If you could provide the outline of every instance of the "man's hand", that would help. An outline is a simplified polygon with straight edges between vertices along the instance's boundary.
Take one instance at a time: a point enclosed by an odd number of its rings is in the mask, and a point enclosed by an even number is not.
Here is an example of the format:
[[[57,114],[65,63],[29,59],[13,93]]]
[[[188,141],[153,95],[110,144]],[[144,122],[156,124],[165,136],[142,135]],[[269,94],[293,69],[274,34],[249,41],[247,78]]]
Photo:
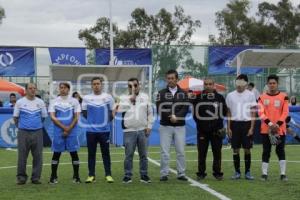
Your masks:
[[[269,127],[270,129],[271,134],[275,135],[278,134],[279,130],[279,126],[276,124],[274,124]]]
[[[148,137],[149,137],[150,133],[151,133],[151,129],[150,128],[146,128],[145,131],[145,136]]]
[[[248,131],[247,137],[248,135],[248,137],[252,136],[254,131],[253,132],[253,128],[250,128]]]
[[[175,115],[171,115],[170,117],[169,115],[171,123],[176,123],[177,121],[177,117]]]
[[[230,128],[227,128],[227,134],[230,139],[232,138],[232,132]]]

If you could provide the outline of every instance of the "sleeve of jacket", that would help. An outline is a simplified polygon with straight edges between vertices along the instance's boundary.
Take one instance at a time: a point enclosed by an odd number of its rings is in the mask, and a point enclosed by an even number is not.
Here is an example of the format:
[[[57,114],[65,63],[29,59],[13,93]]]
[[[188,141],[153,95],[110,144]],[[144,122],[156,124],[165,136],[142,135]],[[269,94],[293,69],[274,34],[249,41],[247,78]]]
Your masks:
[[[180,117],[184,118],[188,112],[189,108],[190,103],[191,104],[188,98],[186,93],[182,91],[184,93],[184,97],[182,101],[176,103],[178,103],[178,104],[182,103],[181,108],[176,114],[175,112],[176,117]]]
[[[226,103],[225,99],[220,93],[220,103],[222,107],[221,108],[222,110],[221,117],[224,118],[227,116],[228,109]]]
[[[286,96],[285,95],[282,109],[282,111],[281,115],[278,121],[277,122],[277,123],[280,127],[284,122],[288,116],[289,112],[289,108],[288,106],[289,102],[288,101],[288,97]]]
[[[258,114],[261,119],[268,125],[268,124],[270,121],[268,118],[268,116],[266,114],[263,101],[262,98],[262,97],[261,95],[258,99]]]

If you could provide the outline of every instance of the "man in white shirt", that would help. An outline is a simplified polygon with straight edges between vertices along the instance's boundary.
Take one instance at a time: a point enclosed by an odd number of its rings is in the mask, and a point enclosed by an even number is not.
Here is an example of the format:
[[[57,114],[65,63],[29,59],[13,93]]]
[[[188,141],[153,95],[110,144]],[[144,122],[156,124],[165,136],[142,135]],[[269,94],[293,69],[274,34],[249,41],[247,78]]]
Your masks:
[[[245,170],[245,178],[248,180],[252,180],[255,178],[250,174],[251,158],[251,150],[253,143],[253,136],[255,121],[255,115],[256,99],[253,93],[246,89],[248,83],[248,79],[247,75],[242,74],[237,77],[235,82],[236,86],[236,90],[228,94],[226,98],[226,102],[228,109],[228,122],[227,129],[228,136],[231,140],[231,143],[233,151],[233,158],[235,170],[235,173],[232,177],[232,179],[241,179],[240,162],[240,150],[241,146],[244,150]]]
[[[47,116],[47,112],[45,104],[41,99],[35,97],[37,88],[35,84],[29,83],[25,86],[26,92],[26,96],[22,98],[17,101],[15,106],[13,115],[16,127],[18,128],[18,156],[17,179],[17,184],[21,185],[25,184],[27,180],[26,167],[27,160],[30,150],[33,158],[32,163],[32,173],[31,180],[33,184],[41,184],[40,179],[42,170],[42,166],[43,160],[42,161],[43,139],[43,121]]]

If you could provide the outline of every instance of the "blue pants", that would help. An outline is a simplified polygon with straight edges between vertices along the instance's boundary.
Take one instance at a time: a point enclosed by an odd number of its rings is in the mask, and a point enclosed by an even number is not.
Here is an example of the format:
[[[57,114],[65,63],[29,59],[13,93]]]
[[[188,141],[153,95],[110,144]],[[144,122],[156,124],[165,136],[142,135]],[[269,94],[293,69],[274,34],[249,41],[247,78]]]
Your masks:
[[[93,133],[87,132],[86,136],[87,136],[88,157],[88,162],[89,176],[95,176],[96,155],[97,148],[97,144],[100,143],[100,148],[105,171],[105,176],[110,176],[111,174],[111,162],[109,146],[110,144],[110,132],[97,133]]]
[[[60,136],[55,136],[53,137],[52,146],[52,151],[55,152],[62,152],[66,151],[71,152],[78,151],[78,150],[80,147],[79,141],[77,136],[70,136],[66,137]]]

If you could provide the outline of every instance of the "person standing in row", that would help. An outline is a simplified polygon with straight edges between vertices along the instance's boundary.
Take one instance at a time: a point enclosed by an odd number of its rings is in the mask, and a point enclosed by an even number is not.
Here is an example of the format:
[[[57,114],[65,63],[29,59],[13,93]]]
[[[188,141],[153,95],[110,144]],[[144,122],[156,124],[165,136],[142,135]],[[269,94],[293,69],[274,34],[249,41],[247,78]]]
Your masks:
[[[177,85],[178,79],[178,72],[175,70],[169,70],[166,74],[167,87],[159,92],[156,100],[157,112],[160,117],[160,125],[159,130],[160,134],[161,160],[160,181],[168,181],[169,169],[170,151],[170,147],[174,138],[175,149],[176,151],[177,175],[177,179],[182,181],[186,181],[188,180],[185,174],[186,166],[184,149],[185,149],[186,130],[185,129],[185,117],[188,112],[189,106],[189,100],[187,94]]]
[[[226,104],[228,108],[228,117],[227,130],[228,136],[231,140],[231,144],[233,151],[233,158],[235,173],[232,177],[232,179],[241,179],[240,162],[240,150],[241,146],[244,150],[245,170],[245,178],[248,180],[252,180],[255,178],[250,174],[251,160],[251,149],[253,145],[253,134],[255,122],[255,118],[256,112],[255,110],[257,105],[255,96],[251,91],[247,90],[248,79],[247,75],[241,74],[236,78],[235,85],[237,86],[235,91],[229,93],[226,98]]]
[[[266,181],[268,177],[268,172],[269,162],[271,150],[272,145],[276,145],[276,153],[278,157],[279,161],[280,171],[280,180],[287,181],[286,170],[285,142],[286,134],[287,133],[286,120],[288,116],[289,111],[288,104],[288,97],[285,93],[278,90],[278,83],[279,79],[277,75],[270,75],[267,79],[268,91],[260,96],[258,101],[259,109],[259,115],[262,121],[261,126],[261,133],[263,146],[262,161],[262,174],[261,179]]]
[[[85,182],[88,183],[92,183],[96,181],[95,174],[96,156],[97,148],[97,144],[99,143],[103,161],[105,173],[105,180],[109,183],[113,183],[114,181],[112,177],[111,169],[110,144],[111,121],[114,117],[113,114],[114,100],[112,96],[102,91],[103,87],[103,79],[99,77],[94,77],[91,81],[92,93],[83,97],[82,108],[83,115],[87,120],[86,128],[87,132],[86,133],[88,152],[88,166],[89,172],[88,177]]]
[[[153,120],[153,112],[150,101],[148,95],[140,91],[140,86],[139,82],[137,78],[130,78],[128,81],[128,87],[129,95],[125,95],[120,97],[120,102],[118,106],[118,112],[122,112],[122,126],[124,134],[125,157],[124,164],[124,170],[125,174],[123,179],[123,183],[128,183],[132,182],[132,174],[134,152],[137,146],[139,155],[140,165],[140,181],[144,183],[151,183],[151,179],[148,175],[148,165],[147,150],[148,138],[151,132]]]
[[[52,148],[53,154],[51,164],[51,175],[50,179],[49,184],[57,184],[58,180],[57,171],[60,157],[62,152],[67,151],[69,152],[72,160],[73,172],[73,183],[81,183],[79,175],[79,158],[77,152],[80,146],[78,139],[78,133],[79,133],[77,124],[80,114],[81,110],[79,102],[74,98],[69,96],[70,87],[69,83],[61,82],[59,85],[59,96],[50,102],[49,111],[52,120],[54,124],[54,133],[52,143]]]
[[[21,185],[25,184],[27,180],[26,167],[28,155],[30,150],[33,158],[32,163],[32,171],[31,180],[33,184],[41,184],[40,180],[42,171],[43,157],[42,153],[43,149],[43,121],[47,116],[47,112],[45,104],[41,99],[35,97],[37,89],[35,84],[31,83],[27,83],[25,87],[26,92],[26,96],[22,98],[17,101],[15,106],[13,115],[15,124],[18,129],[18,134],[17,138],[18,144],[18,154],[17,177],[17,184]]]
[[[222,142],[226,134],[223,128],[223,123],[224,117],[227,113],[227,109],[224,97],[220,94],[214,89],[214,80],[210,78],[206,78],[204,81],[204,90],[192,100],[194,109],[194,119],[196,123],[197,127],[197,137],[198,159],[198,169],[197,176],[198,180],[202,180],[207,176],[206,172],[206,160],[209,144],[210,142],[212,147],[213,157],[213,176],[218,180],[223,180],[223,172],[221,171],[222,147]]]

